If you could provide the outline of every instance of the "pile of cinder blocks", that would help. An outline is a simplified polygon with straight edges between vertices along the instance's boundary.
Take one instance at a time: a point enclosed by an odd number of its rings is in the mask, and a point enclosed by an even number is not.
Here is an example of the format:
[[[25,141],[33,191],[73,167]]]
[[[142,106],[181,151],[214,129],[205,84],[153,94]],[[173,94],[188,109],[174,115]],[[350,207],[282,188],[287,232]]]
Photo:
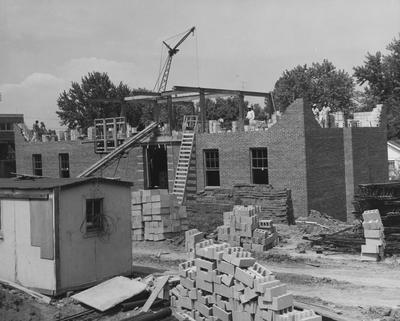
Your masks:
[[[168,190],[140,190],[131,192],[131,198],[132,202],[131,206],[132,222],[132,239],[136,241],[148,240],[153,241],[158,241],[175,236],[179,233],[188,229],[188,223],[186,209],[184,206],[180,206],[175,195],[168,194]]]
[[[170,291],[171,305],[175,308],[177,318],[181,320],[214,321],[322,321],[321,317],[309,310],[298,311],[293,308],[293,295],[287,291],[286,285],[277,280],[273,274],[263,266],[257,263],[249,252],[240,247],[232,247],[227,243],[216,244],[211,240],[204,240],[195,245],[195,258],[179,265],[180,284]]]
[[[241,246],[248,251],[262,252],[276,245],[278,241],[278,235],[274,226],[273,225],[272,220],[265,220],[259,219],[260,207],[251,205],[247,206],[235,205],[232,212],[224,212],[223,215],[224,225],[218,227],[218,240],[222,242],[227,242],[232,246]]]
[[[363,225],[364,233],[366,244],[361,246],[361,256],[362,260],[366,260],[377,261],[383,258],[384,254],[385,241],[384,238],[384,229],[379,211],[378,209],[372,210],[364,211],[362,215],[363,217]]]

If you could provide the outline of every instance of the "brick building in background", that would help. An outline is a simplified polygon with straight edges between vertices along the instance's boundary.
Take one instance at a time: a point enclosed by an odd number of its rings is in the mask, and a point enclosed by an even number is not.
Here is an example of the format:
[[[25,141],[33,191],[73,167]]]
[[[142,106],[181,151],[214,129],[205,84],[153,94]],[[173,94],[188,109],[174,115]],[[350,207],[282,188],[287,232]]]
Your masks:
[[[24,119],[22,114],[0,114],[0,178],[5,178],[14,176],[11,173],[16,171],[15,152],[14,129],[14,124],[23,123]]]
[[[206,188],[231,188],[233,184],[242,183],[269,184],[276,188],[291,188],[295,217],[305,215],[312,209],[320,211],[342,220],[351,220],[353,194],[360,183],[384,182],[388,180],[388,173],[386,143],[386,121],[382,118],[379,127],[322,128],[315,119],[309,106],[304,103],[302,99],[298,99],[290,106],[276,124],[264,131],[209,133],[196,133],[195,148],[192,156],[187,185],[187,197]],[[165,136],[154,136],[133,149],[122,159],[97,175],[116,177],[133,182],[135,189],[167,188],[171,191],[180,148],[180,136],[177,137]],[[60,177],[64,175],[75,176],[99,159],[100,155],[95,154],[93,144],[83,141],[40,142],[36,143],[25,142],[21,134],[16,136],[16,148],[17,171],[24,173],[35,173],[53,177]]]

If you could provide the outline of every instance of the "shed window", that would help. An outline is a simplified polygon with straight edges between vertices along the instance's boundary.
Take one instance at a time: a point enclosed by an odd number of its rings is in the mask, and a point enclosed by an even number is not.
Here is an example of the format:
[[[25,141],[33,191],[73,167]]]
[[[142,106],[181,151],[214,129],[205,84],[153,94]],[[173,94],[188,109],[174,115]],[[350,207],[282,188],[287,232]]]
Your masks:
[[[267,148],[254,148],[250,150],[251,156],[251,180],[253,184],[269,184],[268,169],[268,155]]]
[[[219,154],[218,150],[214,149],[212,150],[204,150],[205,173],[206,186],[220,186],[220,181],[219,160]]]
[[[70,177],[69,164],[69,154],[67,153],[60,153],[59,156],[59,174],[61,178],[68,178]]]
[[[33,154],[32,157],[33,175],[41,176],[43,175],[42,168],[42,155],[40,154]]]
[[[86,199],[86,231],[89,232],[98,231],[102,231],[103,229],[103,199],[101,198],[97,198],[95,199]]]

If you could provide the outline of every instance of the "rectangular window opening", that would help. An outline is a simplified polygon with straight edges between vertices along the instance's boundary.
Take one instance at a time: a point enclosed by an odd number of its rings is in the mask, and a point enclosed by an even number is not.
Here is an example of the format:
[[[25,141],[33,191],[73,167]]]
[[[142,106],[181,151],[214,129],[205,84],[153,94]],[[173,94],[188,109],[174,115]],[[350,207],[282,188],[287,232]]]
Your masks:
[[[204,158],[205,174],[206,186],[210,187],[215,186],[220,186],[220,181],[219,160],[219,153],[217,149],[212,149],[214,150],[204,150]]]
[[[253,184],[269,184],[268,167],[268,153],[267,148],[250,148],[251,162],[251,180]]]
[[[59,174],[61,178],[68,178],[70,177],[69,162],[69,154],[67,153],[60,153],[59,156]]]
[[[103,203],[103,199],[102,198],[98,198],[96,199],[86,199],[86,232],[89,232],[102,231],[104,227]]]
[[[33,175],[40,176],[44,175],[43,174],[42,169],[42,155],[40,154],[33,154],[32,157],[33,171]]]

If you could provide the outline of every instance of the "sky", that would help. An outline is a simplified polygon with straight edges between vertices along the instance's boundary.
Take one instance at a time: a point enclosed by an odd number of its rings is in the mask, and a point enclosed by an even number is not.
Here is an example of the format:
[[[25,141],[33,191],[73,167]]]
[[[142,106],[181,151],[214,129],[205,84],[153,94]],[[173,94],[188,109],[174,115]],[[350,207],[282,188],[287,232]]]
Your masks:
[[[159,66],[166,53],[162,48],[163,39],[173,46],[179,39],[178,35],[195,25],[195,35],[188,37],[173,60],[167,90],[176,85],[196,86],[263,91],[271,91],[284,70],[290,69],[300,64],[309,64],[328,59],[339,69],[343,69],[351,74],[354,66],[362,65],[367,52],[385,51],[386,46],[394,39],[400,37],[400,0],[197,0],[84,0],[0,0],[0,92],[2,96],[0,103],[0,113],[23,113],[27,124],[32,124],[35,119],[43,120],[49,128],[61,128],[57,115],[57,98],[62,91],[70,88],[72,81],[80,81],[81,77],[92,71],[107,72],[114,83],[124,82],[133,88],[153,88],[159,73]]]

